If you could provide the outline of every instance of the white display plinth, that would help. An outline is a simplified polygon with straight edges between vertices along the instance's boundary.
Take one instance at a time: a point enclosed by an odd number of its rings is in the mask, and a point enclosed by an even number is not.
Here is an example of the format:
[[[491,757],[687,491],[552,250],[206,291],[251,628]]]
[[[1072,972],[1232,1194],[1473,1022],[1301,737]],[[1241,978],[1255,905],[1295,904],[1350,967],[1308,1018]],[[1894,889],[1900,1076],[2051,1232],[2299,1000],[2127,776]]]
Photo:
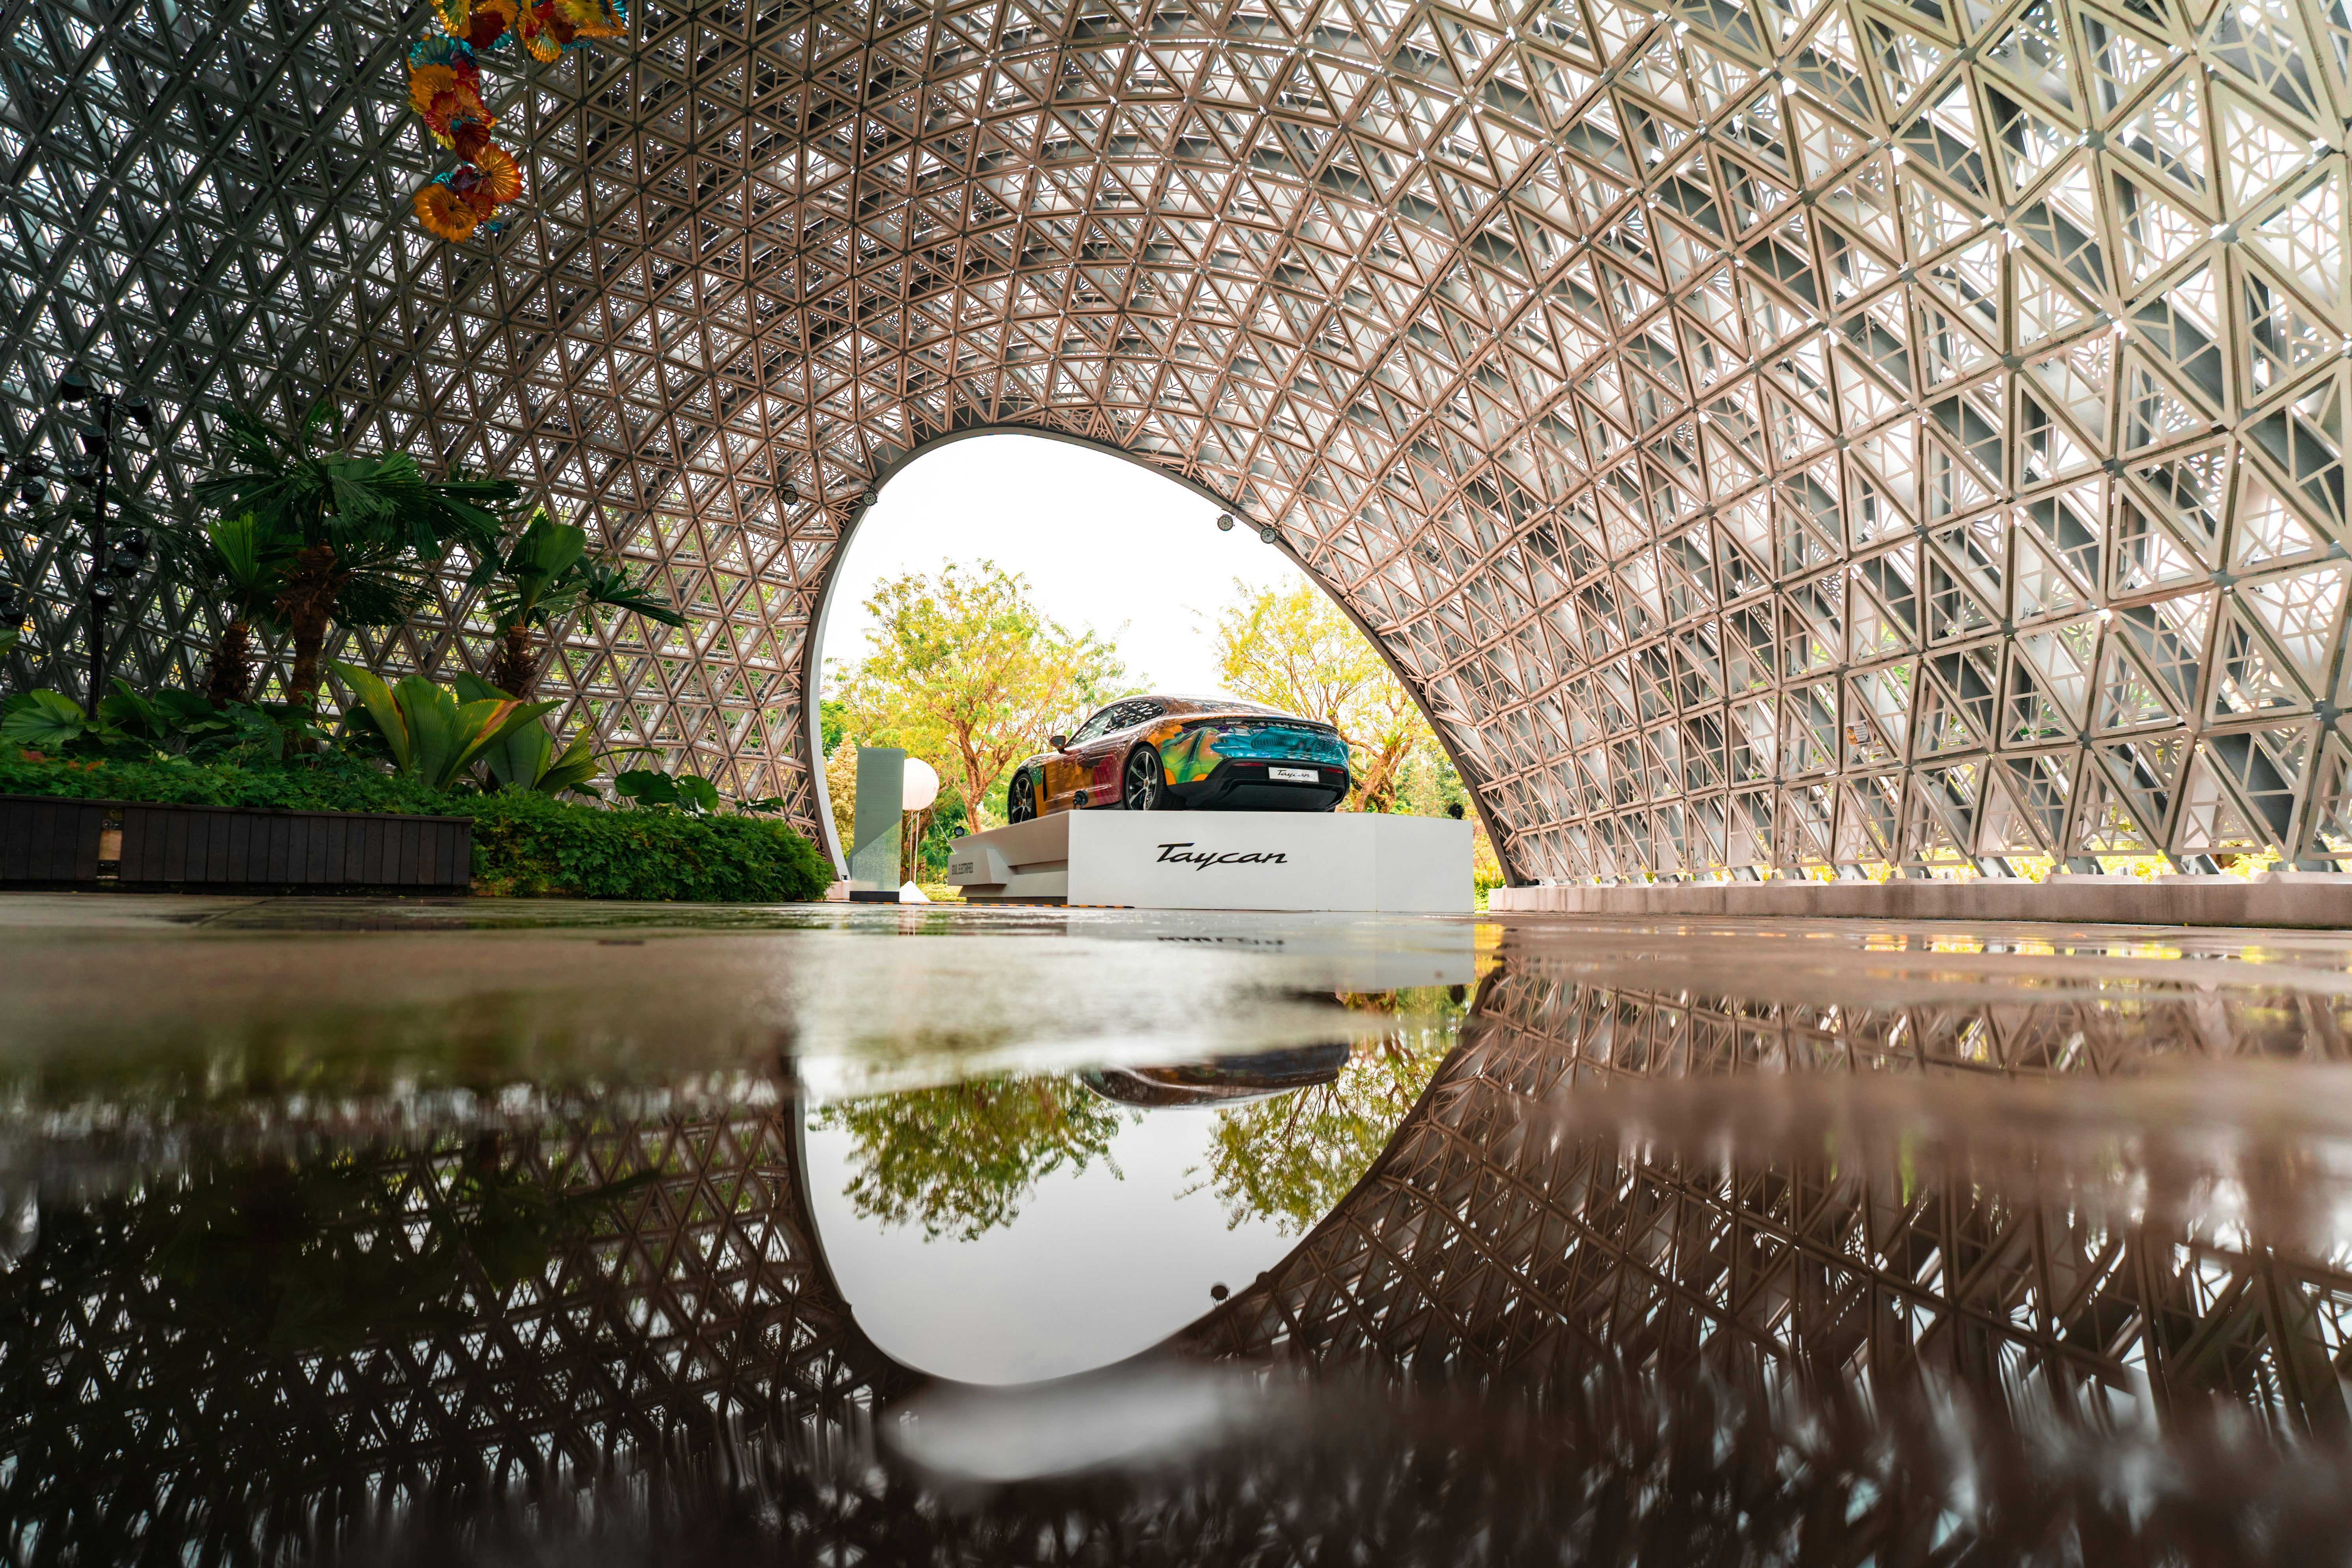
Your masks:
[[[1349,813],[1184,812],[1153,813],[1095,810],[1066,813],[955,839],[947,879],[974,901],[1040,901],[1151,909],[1442,912],[1468,912],[1474,908],[1470,824],[1450,819]]]

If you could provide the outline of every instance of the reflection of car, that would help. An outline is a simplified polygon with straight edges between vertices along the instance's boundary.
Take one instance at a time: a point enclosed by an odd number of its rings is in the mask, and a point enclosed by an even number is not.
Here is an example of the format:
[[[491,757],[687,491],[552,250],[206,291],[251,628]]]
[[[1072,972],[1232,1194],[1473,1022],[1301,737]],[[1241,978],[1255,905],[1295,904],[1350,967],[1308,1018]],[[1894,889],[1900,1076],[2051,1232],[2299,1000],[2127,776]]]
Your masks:
[[[1091,717],[1072,735],[1052,737],[1053,750],[1019,763],[1008,785],[1008,817],[1014,823],[1065,810],[1109,807],[1134,810],[1217,809],[1328,812],[1346,797],[1350,785],[1347,746],[1334,726],[1234,699],[1138,695],[1111,703]]]
[[[1219,1058],[1205,1063],[1175,1067],[1109,1068],[1081,1073],[1081,1080],[1097,1095],[1117,1102],[1150,1108],[1217,1107],[1244,1102],[1335,1080],[1350,1056],[1349,1045],[1339,1042],[1243,1057]]]

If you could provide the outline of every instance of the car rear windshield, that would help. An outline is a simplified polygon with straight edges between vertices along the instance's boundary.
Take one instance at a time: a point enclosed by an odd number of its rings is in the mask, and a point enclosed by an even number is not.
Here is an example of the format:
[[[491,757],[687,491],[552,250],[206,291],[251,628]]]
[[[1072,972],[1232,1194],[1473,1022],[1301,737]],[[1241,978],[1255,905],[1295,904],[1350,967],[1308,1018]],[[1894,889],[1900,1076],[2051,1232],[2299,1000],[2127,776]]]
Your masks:
[[[1229,697],[1186,696],[1164,699],[1173,710],[1197,712],[1235,712],[1276,718],[1289,718],[1293,716],[1273,708]]]

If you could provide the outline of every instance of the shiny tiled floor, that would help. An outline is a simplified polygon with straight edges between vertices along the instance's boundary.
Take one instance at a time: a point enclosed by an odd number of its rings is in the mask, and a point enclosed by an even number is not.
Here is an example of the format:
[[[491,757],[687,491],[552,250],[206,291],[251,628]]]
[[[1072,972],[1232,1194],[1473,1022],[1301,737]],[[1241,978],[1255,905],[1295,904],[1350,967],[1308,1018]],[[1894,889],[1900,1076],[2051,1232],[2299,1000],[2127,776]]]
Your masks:
[[[2350,935],[2037,926],[1222,915],[800,907],[789,910],[21,896],[0,900],[0,1494],[12,1560],[360,1558],[1171,1562],[2324,1562],[2343,1556],[2352,1427]]]

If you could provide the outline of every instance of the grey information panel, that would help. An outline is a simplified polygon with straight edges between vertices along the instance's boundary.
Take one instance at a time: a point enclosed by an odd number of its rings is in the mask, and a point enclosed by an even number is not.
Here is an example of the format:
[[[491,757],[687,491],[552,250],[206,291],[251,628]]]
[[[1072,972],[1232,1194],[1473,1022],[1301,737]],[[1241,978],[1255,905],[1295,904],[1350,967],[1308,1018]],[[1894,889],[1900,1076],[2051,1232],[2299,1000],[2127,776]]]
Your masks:
[[[857,757],[857,782],[853,845],[849,858],[849,877],[852,891],[894,889],[900,885],[904,779],[907,753],[903,749],[859,747]]]

